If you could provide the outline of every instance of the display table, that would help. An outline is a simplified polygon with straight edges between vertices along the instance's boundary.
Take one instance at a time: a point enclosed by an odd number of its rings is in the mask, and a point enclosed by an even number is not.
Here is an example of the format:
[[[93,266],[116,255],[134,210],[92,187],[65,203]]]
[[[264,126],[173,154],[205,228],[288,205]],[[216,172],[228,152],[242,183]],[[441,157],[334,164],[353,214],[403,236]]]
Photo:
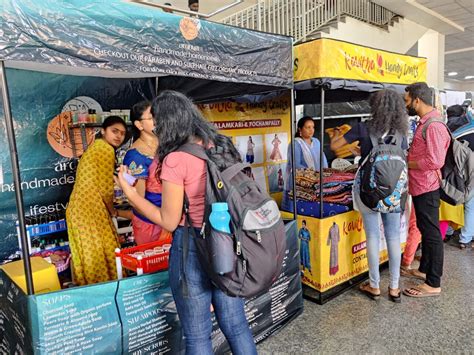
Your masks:
[[[184,353],[184,344],[182,332],[169,285],[167,271],[82,287],[76,287],[56,292],[28,296],[0,269],[0,353],[52,354],[59,353],[103,353],[126,354],[163,353],[177,354]],[[287,250],[282,273],[268,293],[246,301],[246,314],[256,342],[260,342],[302,313],[303,302],[299,266],[299,256],[296,238],[296,220],[286,224]],[[214,352],[220,354],[230,350],[214,316],[212,338]]]

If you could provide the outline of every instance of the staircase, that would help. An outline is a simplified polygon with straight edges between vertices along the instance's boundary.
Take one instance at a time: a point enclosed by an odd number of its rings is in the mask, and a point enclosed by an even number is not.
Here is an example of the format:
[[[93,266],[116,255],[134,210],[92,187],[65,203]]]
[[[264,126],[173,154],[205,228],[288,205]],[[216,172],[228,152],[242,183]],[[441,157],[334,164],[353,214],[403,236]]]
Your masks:
[[[331,27],[337,27],[337,23],[347,16],[386,29],[398,19],[398,15],[370,0],[259,0],[256,4],[221,20],[225,24],[262,31],[290,36],[294,38],[295,43],[303,42],[311,38],[316,38],[319,31],[326,31]]]

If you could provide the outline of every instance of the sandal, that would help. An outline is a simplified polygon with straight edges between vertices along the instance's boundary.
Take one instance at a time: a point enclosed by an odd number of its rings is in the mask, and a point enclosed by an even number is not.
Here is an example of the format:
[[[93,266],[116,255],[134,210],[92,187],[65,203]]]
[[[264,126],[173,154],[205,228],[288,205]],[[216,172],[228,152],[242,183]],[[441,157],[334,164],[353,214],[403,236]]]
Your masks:
[[[411,268],[408,266],[401,266],[400,269],[400,275],[405,277],[409,277],[411,276],[410,272]]]
[[[415,298],[419,298],[432,297],[440,296],[441,292],[442,291],[429,291],[425,290],[422,286],[424,285],[419,285],[421,286],[416,286],[409,288],[403,290],[403,292],[406,296]]]
[[[378,294],[371,291],[372,290],[373,290],[369,283],[364,283],[359,286],[359,290],[373,300],[378,300],[380,297],[380,290]]]
[[[401,292],[399,288],[398,289],[391,289],[389,286],[388,291],[388,295],[390,300],[395,303],[401,303]],[[392,290],[397,290],[398,292],[398,294],[397,295],[393,295],[389,292]]]
[[[402,276],[414,278],[424,281],[426,280],[426,275],[415,269],[405,269],[402,273],[402,270],[400,273]]]
[[[463,250],[467,248],[469,244],[467,243],[463,243],[459,242],[459,247],[462,251]]]

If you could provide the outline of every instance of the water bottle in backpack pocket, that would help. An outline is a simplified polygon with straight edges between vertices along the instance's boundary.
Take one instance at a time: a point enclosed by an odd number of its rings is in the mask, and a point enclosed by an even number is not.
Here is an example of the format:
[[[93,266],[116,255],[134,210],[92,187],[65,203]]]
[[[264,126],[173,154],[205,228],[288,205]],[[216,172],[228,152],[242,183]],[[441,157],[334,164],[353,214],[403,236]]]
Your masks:
[[[375,211],[383,213],[398,213],[404,210],[408,193],[408,168],[405,150],[402,147],[403,136],[396,134],[378,138],[370,135],[373,147],[370,153],[363,162],[359,171],[360,175],[360,197],[365,206]]]
[[[212,227],[211,231],[210,242],[213,269],[217,274],[222,275],[226,274],[234,269],[234,243],[230,228],[230,222],[231,218],[228,209],[228,204],[225,202],[216,202],[212,204],[212,210],[209,216],[209,221]]]

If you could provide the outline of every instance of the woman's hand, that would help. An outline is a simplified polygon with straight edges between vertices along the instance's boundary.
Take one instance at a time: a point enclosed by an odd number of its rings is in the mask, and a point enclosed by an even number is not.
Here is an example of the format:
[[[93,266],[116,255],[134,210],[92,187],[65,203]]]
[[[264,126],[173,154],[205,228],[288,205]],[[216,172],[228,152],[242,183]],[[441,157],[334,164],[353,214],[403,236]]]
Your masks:
[[[122,165],[121,164],[117,177],[113,177],[119,186],[125,194],[130,201],[130,197],[137,193],[137,192],[136,188],[130,185],[127,181],[124,176],[124,173],[128,173],[127,168],[126,166]]]

